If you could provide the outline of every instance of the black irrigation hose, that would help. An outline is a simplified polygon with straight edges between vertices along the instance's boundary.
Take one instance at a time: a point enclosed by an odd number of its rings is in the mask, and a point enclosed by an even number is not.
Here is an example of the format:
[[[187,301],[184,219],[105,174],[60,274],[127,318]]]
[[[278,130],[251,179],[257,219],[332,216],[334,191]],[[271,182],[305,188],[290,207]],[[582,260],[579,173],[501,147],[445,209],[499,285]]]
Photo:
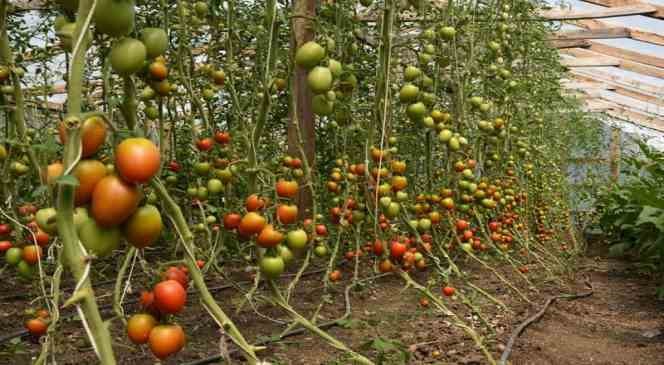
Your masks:
[[[28,335],[28,329],[23,329],[5,335],[0,337],[0,344],[11,339]],[[210,288],[208,289],[211,293],[228,289],[234,288],[238,285],[244,285],[253,283],[253,281],[248,280],[239,282],[234,285],[228,284]],[[303,273],[301,277],[305,277],[326,271],[326,269],[318,269]],[[140,301],[140,298],[133,298],[123,302],[123,305],[127,305],[134,304]],[[113,307],[113,303],[103,305],[99,306],[99,311],[111,309]],[[75,312],[68,315],[60,317],[60,320],[69,320],[77,315]],[[196,291],[188,291],[188,295],[194,296],[198,294]],[[294,276],[296,274],[287,274],[289,275],[284,275],[284,277]]]
[[[554,303],[558,299],[564,299],[573,300],[588,297],[594,294],[594,288],[587,278],[585,281],[586,286],[590,289],[589,292],[571,295],[567,294],[549,297],[540,311],[528,318],[518,326],[512,334],[499,361],[499,365],[506,365],[509,357],[512,351],[512,349],[516,340],[528,326],[536,322],[541,319],[550,305]]]

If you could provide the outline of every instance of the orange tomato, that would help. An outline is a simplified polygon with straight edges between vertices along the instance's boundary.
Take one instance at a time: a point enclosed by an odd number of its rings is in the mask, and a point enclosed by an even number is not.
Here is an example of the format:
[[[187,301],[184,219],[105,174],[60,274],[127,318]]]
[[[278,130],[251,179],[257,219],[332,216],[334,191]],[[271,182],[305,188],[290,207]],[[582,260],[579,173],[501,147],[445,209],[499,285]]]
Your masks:
[[[253,195],[248,196],[245,203],[245,208],[246,206],[247,211],[252,212],[262,209],[265,205],[265,201],[256,194],[251,194]]]
[[[82,160],[77,164],[72,173],[79,181],[79,185],[76,189],[75,194],[75,205],[80,206],[86,204],[90,201],[92,194],[97,183],[106,176],[107,172],[106,166],[98,160]]]
[[[244,236],[250,236],[254,234],[258,233],[262,231],[266,224],[266,219],[258,213],[254,212],[250,212],[242,217],[238,230],[239,233]]]
[[[279,180],[276,184],[276,192],[279,197],[292,198],[296,196],[299,188],[298,183],[294,181]]]
[[[60,162],[54,162],[56,163],[49,164],[46,169],[45,177],[48,185],[53,185],[58,177],[60,177],[64,171],[64,165]]]
[[[42,254],[42,252],[41,247],[32,245],[28,245],[23,248],[22,257],[22,259],[26,262],[31,265],[37,264]]]
[[[285,224],[291,224],[297,221],[298,212],[298,208],[296,205],[280,204],[277,206],[276,213],[277,217],[280,223]]]
[[[151,330],[149,337],[149,345],[151,350],[156,357],[160,359],[164,359],[169,356],[178,352],[182,349],[185,343],[185,335],[183,329],[178,325],[158,325]]]
[[[157,325],[157,321],[152,315],[148,314],[136,314],[129,318],[127,325],[127,333],[129,338],[133,343],[138,344],[144,344],[148,342],[150,334],[153,328]]]
[[[156,145],[146,138],[127,138],[120,143],[116,149],[116,167],[120,175],[125,181],[133,183],[146,183],[157,173],[160,167],[160,152]]]
[[[268,248],[276,246],[284,240],[284,235],[280,232],[274,229],[273,225],[267,224],[261,231],[256,240],[257,245],[264,248]]]
[[[96,153],[105,141],[107,131],[107,127],[102,118],[94,116],[87,119],[83,122],[80,128],[80,132],[82,151],[82,157],[85,158],[90,156]],[[58,127],[60,139],[63,144],[66,144],[68,138],[66,128],[63,122]]]
[[[129,243],[138,248],[144,248],[155,242],[160,236],[163,226],[162,218],[158,210],[155,206],[148,204],[137,209],[128,219],[124,226],[124,235]]]
[[[92,215],[100,226],[106,227],[110,227],[118,225],[125,221],[136,211],[140,198],[140,194],[136,186],[125,182],[117,176],[113,175],[109,175],[100,180],[96,185],[92,195],[92,202],[91,211]]]
[[[26,328],[31,335],[36,337],[40,337],[46,334],[48,328],[47,324],[43,319],[39,318],[29,319],[25,324]]]

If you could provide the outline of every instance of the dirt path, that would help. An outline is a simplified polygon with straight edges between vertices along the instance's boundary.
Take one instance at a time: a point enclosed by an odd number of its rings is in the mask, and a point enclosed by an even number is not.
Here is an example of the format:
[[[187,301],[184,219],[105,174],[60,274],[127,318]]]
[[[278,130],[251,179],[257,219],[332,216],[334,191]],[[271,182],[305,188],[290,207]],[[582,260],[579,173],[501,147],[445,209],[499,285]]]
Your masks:
[[[586,259],[581,274],[587,274],[594,287],[594,296],[574,301],[559,300],[549,309],[541,321],[529,327],[517,342],[512,357],[513,364],[553,364],[557,365],[570,364],[649,364],[664,364],[664,303],[655,299],[655,284],[653,280],[639,275],[631,265],[623,261],[598,257]]]
[[[567,365],[604,364],[655,365],[664,364],[664,303],[655,299],[655,280],[639,275],[631,263],[591,255],[580,262],[576,283],[570,288],[562,288],[552,282],[541,286],[539,293],[530,287],[508,266],[498,268],[502,275],[521,288],[535,304],[530,306],[521,301],[491,273],[468,262],[463,263],[474,283],[504,302],[514,312],[506,312],[475,293],[461,288],[476,304],[493,329],[489,331],[457,298],[444,298],[448,306],[467,322],[475,327],[495,359],[499,358],[511,333],[522,321],[538,311],[549,296],[553,295],[586,291],[583,282],[587,275],[594,286],[594,294],[590,297],[572,301],[560,300],[553,304],[541,320],[528,328],[516,342],[510,360],[512,365]],[[332,335],[383,365],[455,364],[479,365],[487,362],[467,335],[432,307],[422,307],[419,303],[420,297],[413,289],[404,289],[404,283],[396,276],[386,276],[352,293],[352,316],[340,326],[328,329]],[[315,336],[305,333],[271,344],[260,356],[274,365],[349,365],[348,359]],[[177,320],[187,330],[188,344],[179,355],[164,361],[163,365],[180,365],[218,354],[219,331],[193,296],[191,302]],[[234,312],[241,295],[231,290],[214,292],[216,299],[233,318],[252,342],[280,333],[289,321],[285,313],[261,301],[257,302],[256,312],[248,305],[239,315]],[[92,364],[96,361],[77,320],[62,321],[64,337],[59,339],[56,356],[62,364]],[[119,364],[154,364],[155,360],[145,347],[137,347],[130,344],[119,321],[113,321],[112,330]],[[30,364],[40,348],[26,337],[0,343],[0,365]],[[321,298],[322,286],[318,275],[304,278],[293,299],[293,304],[303,313],[309,315],[315,311]],[[26,299],[9,295],[0,301],[0,328],[7,333],[22,329],[22,312],[29,304]],[[345,310],[343,294],[347,279],[329,293],[319,317],[321,321],[339,318]],[[8,293],[29,291],[30,282],[8,281],[0,284],[0,292]],[[529,274],[534,283],[544,282],[543,270],[533,269]],[[107,301],[109,287],[99,285],[98,292]],[[428,273],[412,273],[417,280],[425,284]],[[210,277],[211,287],[228,282],[220,278]],[[138,310],[135,306],[127,306],[127,314]],[[351,268],[344,268],[346,277],[351,277]],[[137,290],[145,286],[138,281],[135,285]],[[243,363],[238,357],[235,363]]]

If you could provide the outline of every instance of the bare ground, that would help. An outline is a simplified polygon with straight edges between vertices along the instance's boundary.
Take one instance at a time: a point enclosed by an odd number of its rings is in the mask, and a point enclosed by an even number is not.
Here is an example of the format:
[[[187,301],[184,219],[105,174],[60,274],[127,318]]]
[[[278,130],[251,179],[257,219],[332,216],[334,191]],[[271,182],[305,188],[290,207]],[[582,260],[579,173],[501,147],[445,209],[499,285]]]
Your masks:
[[[498,359],[513,329],[538,310],[550,295],[586,291],[583,282],[588,277],[595,288],[592,297],[570,301],[560,300],[553,304],[541,320],[528,328],[517,341],[510,360],[514,364],[664,364],[664,304],[655,298],[655,281],[638,273],[631,263],[591,254],[580,262],[576,277],[564,285],[547,280],[542,270],[532,267],[528,276],[534,282],[542,283],[537,291],[520,278],[511,267],[502,267],[499,271],[526,293],[534,305],[529,305],[520,300],[489,272],[468,264],[463,265],[474,277],[473,282],[507,304],[513,312],[507,312],[488,302],[485,298],[462,289],[480,307],[491,328],[487,328],[456,298],[445,298],[448,306],[482,335],[494,357]],[[340,326],[331,327],[328,332],[356,350],[383,364],[482,364],[487,363],[469,337],[447,318],[430,307],[424,308],[419,305],[420,295],[412,289],[404,289],[404,281],[394,276],[379,278],[351,294],[352,316]],[[276,365],[335,365],[350,364],[348,359],[314,335],[307,332],[271,344],[260,354],[261,358]],[[255,307],[245,306],[242,312],[234,314],[241,295],[234,289],[213,291],[216,298],[251,342],[260,341],[283,331],[288,320],[284,312],[262,301],[257,301]],[[186,364],[218,354],[220,335],[216,325],[198,303],[197,297],[191,295],[185,312],[177,316],[176,321],[184,327],[188,337],[187,347],[179,354],[162,364]],[[33,291],[28,283],[15,280],[11,274],[5,274],[6,280],[0,284],[0,337],[21,329],[24,318],[22,311],[30,305],[26,298],[14,295]],[[96,360],[76,319],[64,320],[62,335],[58,339],[57,354],[58,364],[95,364]],[[112,321],[113,340],[119,363],[136,365],[157,363],[146,346],[140,347],[129,344],[120,321]],[[29,364],[39,352],[39,346],[25,336],[0,342],[0,364]],[[311,315],[316,309],[323,294],[321,273],[303,279],[291,302],[302,314]],[[343,281],[330,292],[320,312],[319,323],[340,317],[345,309],[343,290],[351,274],[350,268],[345,268]],[[102,304],[108,302],[112,284],[95,286]],[[209,287],[218,287],[228,282],[219,277],[211,277]],[[426,274],[416,274],[415,278],[421,283],[426,284]],[[140,279],[132,285],[137,293],[142,288]],[[130,305],[126,308],[127,313],[134,313],[137,307]],[[112,312],[104,310],[104,318],[112,318]],[[238,272],[236,280],[247,279]],[[241,358],[234,356],[234,363],[241,363]]]

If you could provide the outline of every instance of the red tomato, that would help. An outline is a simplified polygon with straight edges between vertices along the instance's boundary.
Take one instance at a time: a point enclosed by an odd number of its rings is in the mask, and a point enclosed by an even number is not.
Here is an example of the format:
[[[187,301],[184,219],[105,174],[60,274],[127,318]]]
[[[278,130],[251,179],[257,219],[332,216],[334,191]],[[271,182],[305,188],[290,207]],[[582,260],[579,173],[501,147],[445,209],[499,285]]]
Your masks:
[[[36,337],[40,337],[46,334],[48,328],[47,324],[43,319],[39,318],[36,318],[29,320],[25,323],[25,327],[32,336]]]
[[[280,223],[285,224],[291,224],[296,222],[298,214],[298,209],[297,205],[279,204],[276,210],[276,215]]]
[[[298,183],[294,181],[279,180],[276,184],[276,191],[278,196],[286,198],[292,198],[296,196],[299,188]]]
[[[393,241],[391,244],[390,249],[390,256],[395,259],[401,259],[406,252],[407,250],[407,246],[403,243],[401,243],[397,241]]]
[[[463,231],[468,229],[470,225],[469,224],[467,221],[463,220],[457,220],[456,223],[456,229],[459,231]]]
[[[170,266],[162,275],[162,280],[174,280],[181,284],[183,288],[187,289],[186,288],[188,283],[188,275],[184,272],[178,268],[174,266]]]
[[[445,296],[450,297],[454,295],[455,291],[454,287],[446,286],[442,289],[442,291]]]
[[[228,213],[224,216],[223,220],[224,228],[228,230],[232,230],[237,228],[240,224],[242,217],[240,214],[234,213]]]
[[[320,236],[327,236],[328,232],[328,231],[325,225],[323,224],[317,224],[315,230],[316,230],[316,234]]]
[[[8,224],[0,224],[0,235],[8,235],[12,230],[11,226]]]
[[[0,241],[0,253],[2,253],[8,250],[12,247],[13,247],[12,243],[9,241]]]
[[[230,143],[231,137],[229,132],[219,131],[218,130],[215,134],[214,138],[216,142],[220,144],[225,144],[223,145]]]
[[[262,209],[265,205],[265,201],[256,194],[251,194],[251,195],[247,197],[245,204],[247,211],[252,212]]]
[[[186,300],[187,294],[181,283],[175,280],[166,280],[158,283],[153,289],[154,295],[154,302],[156,307],[161,313],[168,314],[174,314],[180,312],[184,307]]]
[[[383,254],[384,250],[384,242],[383,242],[380,240],[376,239],[373,244],[372,249],[373,249],[373,253],[377,256],[381,256]]]
[[[169,163],[168,168],[171,171],[176,173],[180,171],[181,170],[181,166],[178,162],[173,160]]]
[[[208,151],[212,149],[214,145],[214,141],[210,138],[204,138],[196,142],[196,146],[199,151]]]

